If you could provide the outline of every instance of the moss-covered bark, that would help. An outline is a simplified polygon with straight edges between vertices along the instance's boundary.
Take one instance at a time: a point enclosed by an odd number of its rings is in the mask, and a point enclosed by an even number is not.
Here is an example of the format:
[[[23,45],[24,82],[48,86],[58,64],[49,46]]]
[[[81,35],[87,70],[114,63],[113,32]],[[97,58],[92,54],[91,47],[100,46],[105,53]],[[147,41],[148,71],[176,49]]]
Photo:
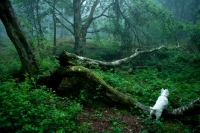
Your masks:
[[[163,115],[177,116],[192,115],[194,115],[200,113],[200,98],[197,98],[197,99],[188,104],[178,108],[174,109],[170,109],[163,112],[165,114]]]
[[[27,40],[25,36],[25,34],[22,28],[21,27],[13,9],[10,1],[8,0],[1,0],[0,3],[0,18],[2,21],[6,29],[7,33],[9,37],[13,43],[17,51],[20,58],[22,64],[22,68],[23,72],[26,72],[30,74],[28,75],[32,75],[36,73],[39,69],[36,59],[31,46]]]
[[[149,107],[144,105],[140,103],[136,100],[131,97],[128,96],[115,89],[111,86],[107,84],[104,80],[92,72],[91,70],[81,66],[72,66],[70,67],[59,67],[55,73],[52,76],[49,81],[49,87],[53,87],[56,91],[58,88],[59,84],[62,80],[65,77],[70,76],[74,76],[79,75],[77,76],[82,77],[86,80],[93,84],[100,85],[102,89],[102,95],[103,95],[109,99],[114,102],[118,102],[118,103],[130,106],[136,106],[144,110],[148,111],[149,109]]]
[[[57,69],[57,70],[52,76],[50,81],[48,82],[52,84],[54,88],[54,89],[58,88],[58,87],[60,83],[64,77],[73,76],[78,76],[83,78],[88,81],[90,81],[91,84],[101,85],[101,87],[103,91],[102,95],[109,99],[111,101],[116,102],[123,105],[130,106],[136,106],[141,109],[149,112],[149,106],[147,106],[139,102],[135,99],[122,93],[106,83],[104,80],[95,74],[89,69],[86,68],[82,66],[76,66],[64,67],[62,66]],[[164,116],[183,116],[187,114],[191,114],[190,112],[194,112],[192,114],[197,113],[199,112],[200,104],[200,98],[198,98],[198,99],[190,103],[189,104],[176,109],[173,109],[165,110],[163,113]],[[48,86],[51,87],[53,87],[52,86]]]
[[[89,69],[82,66],[77,66],[77,64],[83,64],[79,63],[80,60],[89,61],[93,64],[97,64],[97,65],[106,63],[107,62],[102,63],[101,61],[98,61],[75,55],[70,53],[64,52],[57,58],[60,62],[61,67],[58,68],[56,72],[52,75],[49,81],[49,87],[52,87],[56,90],[64,77],[74,76],[77,77],[82,77],[85,81],[89,81],[89,83],[94,83],[92,84],[100,85],[103,91],[102,90],[102,95],[106,97],[111,101],[119,103],[123,105],[134,106],[136,106],[141,109],[149,112],[149,106],[147,106],[139,102],[135,99],[120,92],[111,86],[107,84],[104,80],[95,74]],[[196,114],[199,112],[200,104],[200,98],[198,98],[198,99],[190,103],[189,104],[176,109],[172,109],[166,110],[163,113],[164,116],[183,116],[187,114]],[[137,55],[142,54],[151,53],[151,52],[159,50],[165,47],[161,47],[147,51],[139,51],[141,52],[136,51],[132,56],[119,60],[116,64],[119,65],[125,61],[125,60],[128,61],[136,57]],[[114,64],[112,63],[107,63],[110,64]]]

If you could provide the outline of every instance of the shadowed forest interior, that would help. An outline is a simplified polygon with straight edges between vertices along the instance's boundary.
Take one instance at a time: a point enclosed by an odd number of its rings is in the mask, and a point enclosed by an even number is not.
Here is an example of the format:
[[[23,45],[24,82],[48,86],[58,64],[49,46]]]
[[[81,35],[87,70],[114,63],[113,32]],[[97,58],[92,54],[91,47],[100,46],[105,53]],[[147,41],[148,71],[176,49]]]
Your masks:
[[[87,133],[91,132],[114,133],[171,133],[175,132],[192,133],[197,133],[200,129],[200,27],[200,0],[0,0],[0,99],[0,129],[4,132],[54,132],[58,133],[79,132]],[[155,120],[154,116],[150,116],[150,107],[154,106],[162,88],[169,89],[169,94],[168,99],[169,103],[159,120]]]

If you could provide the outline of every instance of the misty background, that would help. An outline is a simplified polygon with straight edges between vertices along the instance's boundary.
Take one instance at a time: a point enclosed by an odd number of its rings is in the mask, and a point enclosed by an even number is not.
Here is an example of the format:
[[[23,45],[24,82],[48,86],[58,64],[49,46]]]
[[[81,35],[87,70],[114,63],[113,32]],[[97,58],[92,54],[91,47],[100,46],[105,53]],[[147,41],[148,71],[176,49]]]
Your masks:
[[[108,40],[120,43],[122,49],[127,51],[135,47],[145,48],[168,44],[173,45],[188,45],[193,43],[199,40],[192,36],[195,35],[199,36],[199,32],[194,29],[199,28],[199,17],[200,11],[199,6],[200,0],[126,0],[125,1],[119,0],[100,0],[94,11],[93,19],[87,30],[86,40],[90,39],[100,41]],[[36,45],[39,45],[43,39],[52,39],[55,33],[56,39],[60,38],[73,39],[75,35],[71,32],[75,31],[73,25],[75,20],[74,16],[73,1],[67,0],[13,0],[12,3],[23,28],[27,34],[27,38]],[[85,23],[92,9],[95,0],[85,1],[83,0],[80,6],[81,26]],[[8,39],[5,29],[0,21],[0,39]],[[194,50],[197,46],[199,50],[199,44],[193,44],[194,48],[190,48]]]

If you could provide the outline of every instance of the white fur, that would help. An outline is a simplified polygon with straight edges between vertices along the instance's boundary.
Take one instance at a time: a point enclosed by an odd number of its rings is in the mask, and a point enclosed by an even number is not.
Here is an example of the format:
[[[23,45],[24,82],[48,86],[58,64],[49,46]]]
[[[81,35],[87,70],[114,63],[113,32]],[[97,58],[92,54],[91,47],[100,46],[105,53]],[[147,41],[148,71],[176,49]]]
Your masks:
[[[161,92],[161,94],[158,98],[155,105],[152,107],[150,107],[150,115],[155,115],[156,116],[156,120],[158,120],[162,114],[163,110],[167,108],[168,103],[168,99],[167,98],[169,94],[169,93],[168,89],[163,89],[162,87]]]

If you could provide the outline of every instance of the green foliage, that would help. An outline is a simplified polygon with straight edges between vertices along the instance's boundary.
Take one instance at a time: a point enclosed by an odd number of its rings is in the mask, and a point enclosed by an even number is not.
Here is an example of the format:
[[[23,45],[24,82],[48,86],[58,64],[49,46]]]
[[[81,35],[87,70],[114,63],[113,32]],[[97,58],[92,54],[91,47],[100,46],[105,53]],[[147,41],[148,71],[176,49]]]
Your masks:
[[[196,51],[197,48],[198,52],[200,51],[200,22],[199,22],[194,25],[190,25],[189,30],[189,35],[192,46],[190,47],[193,47],[189,49],[193,49],[191,50]]]
[[[87,51],[85,56],[90,58],[105,61],[103,60],[109,61],[113,60],[118,59],[121,55],[120,51],[121,43],[116,41],[111,40],[111,38],[106,37],[102,37],[100,41],[90,40],[88,40],[88,45],[90,45],[90,47],[88,47]]]
[[[17,53],[14,47],[9,45],[12,45],[10,44],[5,44],[9,46],[3,47],[0,47],[1,52],[0,53],[0,71],[1,69],[0,74],[0,81],[3,80],[7,80],[10,75],[12,75],[20,71],[21,65],[21,63],[19,57],[18,58]],[[5,43],[4,41],[3,43]]]
[[[168,108],[176,108],[187,104],[198,98],[200,94],[200,82],[199,84],[200,76],[199,78],[200,66],[199,62],[200,57],[199,54],[186,51],[183,49],[164,51],[159,51],[151,54],[147,57],[146,55],[138,57],[132,62],[130,64],[126,64],[123,69],[127,71],[131,66],[133,67],[138,65],[138,62],[145,66],[154,66],[159,65],[161,69],[152,68],[150,67],[147,69],[134,69],[133,74],[129,74],[118,71],[114,72],[112,70],[105,72],[100,71],[102,70],[95,70],[95,73],[105,80],[109,84],[120,91],[147,105],[152,106],[154,105],[160,93],[161,88],[168,88],[170,93],[169,98],[169,104]],[[136,107],[131,107],[131,112],[138,115],[140,119],[145,120],[143,129],[142,133],[149,132],[172,132],[176,131],[180,132],[196,132],[199,128],[195,123],[199,123],[199,115],[185,117],[179,120],[179,122],[173,119],[171,121],[167,120],[160,119],[159,121],[154,121],[146,114],[142,111]],[[189,122],[191,124],[185,124]]]
[[[43,75],[49,75],[59,66],[58,61],[59,60],[57,60],[52,56],[53,57],[49,56],[47,57],[46,57],[42,59],[38,57],[38,61],[40,62],[39,66],[40,64],[40,73]]]
[[[0,105],[1,103],[0,112],[0,129],[6,132],[71,132],[77,130],[79,130],[79,126],[75,122],[77,114],[81,109],[81,104],[71,101],[70,101],[65,98],[60,98],[55,95],[50,89],[48,93],[46,88],[42,86],[37,89],[33,89],[33,86],[27,82],[17,83],[13,80],[1,83],[0,90]]]
[[[199,97],[200,93],[200,84],[198,81],[200,80],[199,75],[199,62],[200,56],[193,53],[193,54],[181,51],[178,54],[173,51],[167,52],[162,51],[149,56],[149,59],[137,58],[135,62],[138,60],[142,62],[146,65],[154,65],[159,64],[162,70],[159,70],[154,68],[135,70],[133,75],[129,75],[121,72],[113,73],[113,70],[105,72],[99,71],[101,70],[96,70],[96,74],[102,78],[108,83],[115,88],[124,93],[130,96],[147,105],[153,105],[160,94],[161,88],[168,88],[170,93],[169,100],[170,103],[169,108],[175,108],[186,104]],[[131,66],[128,64],[129,68]]]
[[[162,122],[158,120],[158,121],[153,120],[149,117],[147,119],[146,118],[144,123],[145,127],[144,125],[143,130],[141,133],[163,133],[164,132],[163,129],[163,123]]]
[[[113,124],[110,128],[112,132],[119,133],[121,133],[122,132],[124,127],[122,126],[124,126],[122,121],[119,120],[119,119],[112,116],[108,119],[113,123],[111,124]]]

